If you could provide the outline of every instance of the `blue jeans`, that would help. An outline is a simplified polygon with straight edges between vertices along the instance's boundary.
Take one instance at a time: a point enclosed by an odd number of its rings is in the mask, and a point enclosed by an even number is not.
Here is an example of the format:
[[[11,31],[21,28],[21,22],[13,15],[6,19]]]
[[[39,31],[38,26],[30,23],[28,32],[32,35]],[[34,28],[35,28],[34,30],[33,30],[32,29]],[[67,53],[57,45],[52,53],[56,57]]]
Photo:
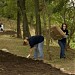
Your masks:
[[[39,54],[39,58],[42,60],[44,56],[43,53],[43,48],[44,42],[40,42],[42,43],[38,43],[35,47],[34,55],[34,59],[37,59],[38,57]]]
[[[66,43],[61,41],[58,41],[58,43],[61,49],[60,50],[60,58],[64,58],[65,56],[65,51]]]

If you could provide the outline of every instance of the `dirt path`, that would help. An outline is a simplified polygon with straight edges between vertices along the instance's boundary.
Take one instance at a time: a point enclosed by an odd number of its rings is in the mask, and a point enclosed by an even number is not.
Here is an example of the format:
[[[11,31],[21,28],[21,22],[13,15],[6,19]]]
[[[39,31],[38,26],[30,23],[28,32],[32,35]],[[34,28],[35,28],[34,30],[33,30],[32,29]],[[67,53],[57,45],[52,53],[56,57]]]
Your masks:
[[[39,61],[35,61],[31,59],[25,59],[27,58],[17,56],[6,52],[4,52],[0,50],[0,75],[69,75],[64,73],[63,73],[58,69],[52,67],[51,65],[43,63],[44,62]]]

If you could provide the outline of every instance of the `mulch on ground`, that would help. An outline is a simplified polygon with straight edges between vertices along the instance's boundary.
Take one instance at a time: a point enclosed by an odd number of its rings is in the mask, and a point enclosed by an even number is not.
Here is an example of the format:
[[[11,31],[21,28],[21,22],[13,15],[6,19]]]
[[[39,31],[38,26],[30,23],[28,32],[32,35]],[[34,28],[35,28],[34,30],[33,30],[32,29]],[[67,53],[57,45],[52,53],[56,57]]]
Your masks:
[[[37,60],[28,59],[24,57],[17,56],[13,54],[6,52],[0,50],[0,75],[70,75],[65,73],[64,73],[59,70],[61,69],[57,69],[53,67],[49,64],[47,64],[43,62],[38,60],[36,61]]]

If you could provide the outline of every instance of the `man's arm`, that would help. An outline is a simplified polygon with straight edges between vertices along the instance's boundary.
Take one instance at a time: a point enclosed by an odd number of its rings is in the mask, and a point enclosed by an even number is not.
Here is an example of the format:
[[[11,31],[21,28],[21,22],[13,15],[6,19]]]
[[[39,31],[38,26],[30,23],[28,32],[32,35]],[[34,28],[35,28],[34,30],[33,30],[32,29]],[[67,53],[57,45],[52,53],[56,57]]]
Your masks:
[[[29,55],[28,53],[27,57],[28,59],[31,55],[34,48],[35,51],[36,47],[35,46],[29,49]]]
[[[29,58],[30,57],[32,52],[32,48],[29,49],[29,55],[28,53],[27,58]]]

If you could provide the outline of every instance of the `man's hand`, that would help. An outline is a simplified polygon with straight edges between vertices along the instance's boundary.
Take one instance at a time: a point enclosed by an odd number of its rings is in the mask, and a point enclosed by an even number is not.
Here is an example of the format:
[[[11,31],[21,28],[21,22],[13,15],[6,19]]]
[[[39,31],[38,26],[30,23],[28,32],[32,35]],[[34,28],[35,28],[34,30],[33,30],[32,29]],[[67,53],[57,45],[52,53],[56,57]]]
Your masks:
[[[33,48],[30,48],[29,53],[27,56],[28,59],[30,56],[31,56]]]
[[[30,54],[28,54],[27,57],[28,59],[30,56]]]

